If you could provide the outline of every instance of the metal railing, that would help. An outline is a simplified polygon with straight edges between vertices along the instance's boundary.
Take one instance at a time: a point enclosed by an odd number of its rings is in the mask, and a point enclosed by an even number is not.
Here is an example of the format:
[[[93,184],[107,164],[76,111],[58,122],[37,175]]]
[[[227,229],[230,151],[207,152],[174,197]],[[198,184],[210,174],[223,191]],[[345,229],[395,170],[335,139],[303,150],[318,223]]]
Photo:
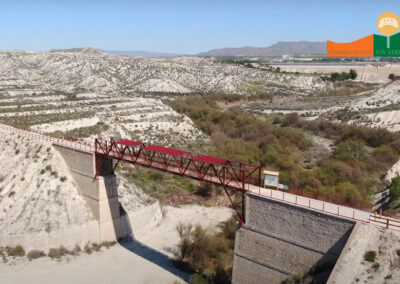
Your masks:
[[[30,129],[26,129],[19,127],[11,126],[1,123],[0,124],[0,128],[15,134],[19,134],[25,137],[36,139],[42,141],[48,142],[64,146],[70,148],[87,152],[94,152],[95,148],[93,143],[88,141],[80,140],[64,137],[60,137],[46,133],[36,130]]]
[[[370,215],[370,222],[374,224],[379,226],[384,227],[387,229],[395,229],[400,230],[400,220],[398,219],[393,218],[385,216],[380,215],[375,212],[375,213]]]
[[[346,206],[344,206],[302,196],[289,193],[272,189],[264,188],[260,187],[250,186],[250,192],[257,195],[295,205],[301,207],[318,211],[331,215],[342,217],[349,219],[358,221],[369,222],[369,216],[371,213],[370,211],[366,211],[360,210]]]
[[[270,199],[279,201],[320,212],[331,215],[366,223],[370,223],[388,229],[400,230],[400,219],[380,215],[375,212],[361,210],[354,208],[314,199],[307,197],[276,190],[253,186],[250,185],[249,191],[253,194]]]

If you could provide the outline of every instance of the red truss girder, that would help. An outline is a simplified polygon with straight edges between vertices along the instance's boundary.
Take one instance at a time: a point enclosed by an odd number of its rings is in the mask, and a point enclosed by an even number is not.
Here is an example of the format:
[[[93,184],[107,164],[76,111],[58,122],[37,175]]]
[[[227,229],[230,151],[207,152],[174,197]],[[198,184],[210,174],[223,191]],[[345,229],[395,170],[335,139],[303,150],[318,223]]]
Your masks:
[[[99,139],[95,139],[95,151],[96,155],[100,155],[117,160],[117,165],[120,160],[160,170],[203,181],[209,182],[226,187],[230,187],[246,191],[249,184],[261,186],[261,167],[208,156],[201,155],[184,151],[157,146],[153,146],[138,142],[125,140],[117,140],[111,139],[110,141]]]

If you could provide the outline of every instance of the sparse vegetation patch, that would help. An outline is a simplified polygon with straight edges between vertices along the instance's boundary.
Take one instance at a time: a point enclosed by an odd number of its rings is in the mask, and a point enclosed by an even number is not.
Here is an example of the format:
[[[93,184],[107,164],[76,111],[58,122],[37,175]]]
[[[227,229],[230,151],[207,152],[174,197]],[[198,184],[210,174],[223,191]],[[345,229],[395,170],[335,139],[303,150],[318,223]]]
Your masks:
[[[372,263],[376,261],[376,252],[374,251],[367,251],[364,255],[364,260],[368,262],[371,262]]]

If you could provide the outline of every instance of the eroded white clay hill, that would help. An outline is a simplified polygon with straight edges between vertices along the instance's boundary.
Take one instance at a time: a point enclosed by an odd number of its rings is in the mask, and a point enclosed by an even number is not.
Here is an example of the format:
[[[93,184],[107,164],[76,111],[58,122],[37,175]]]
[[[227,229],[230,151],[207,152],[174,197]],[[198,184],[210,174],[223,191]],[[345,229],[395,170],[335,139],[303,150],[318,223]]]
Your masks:
[[[50,143],[27,139],[19,135],[4,131],[0,126],[0,146],[2,150],[0,156],[0,234],[20,234],[44,231],[49,232],[68,226],[81,225],[92,219],[91,213],[84,201],[80,196],[77,187],[73,181],[64,162],[61,157],[52,147]]]
[[[378,283],[383,283],[392,284],[398,283],[400,276],[400,232],[397,230],[388,230],[383,228],[379,228],[371,224],[363,224],[359,223],[355,228],[338,261],[339,262],[335,267],[330,279],[329,284],[353,283],[367,283],[371,284]],[[364,255],[368,252],[374,252],[376,256],[374,260],[367,258],[367,261]]]
[[[271,91],[283,89],[300,92],[323,91],[328,85],[317,76],[311,75],[286,74],[261,71],[240,66],[217,64],[212,59],[186,57],[168,58],[152,58],[130,57],[103,54],[99,52],[29,52],[6,51],[8,52],[0,52],[0,60],[1,88],[11,95],[18,95],[24,92],[51,90],[73,93],[80,89],[90,90],[103,94],[115,93],[150,92],[169,92],[178,93],[201,92],[221,92],[230,93],[237,92],[255,84],[262,86]]]

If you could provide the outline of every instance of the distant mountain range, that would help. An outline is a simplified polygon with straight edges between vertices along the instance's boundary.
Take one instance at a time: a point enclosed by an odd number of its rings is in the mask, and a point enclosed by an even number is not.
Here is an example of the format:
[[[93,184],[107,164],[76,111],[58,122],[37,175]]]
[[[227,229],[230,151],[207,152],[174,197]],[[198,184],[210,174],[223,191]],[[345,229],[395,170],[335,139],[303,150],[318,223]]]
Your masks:
[[[197,56],[211,56],[215,57],[232,56],[258,57],[277,56],[281,56],[286,54],[293,55],[326,55],[327,47],[327,42],[319,42],[299,41],[297,42],[279,42],[268,47],[250,47],[230,48],[214,49],[207,52],[197,54]]]
[[[170,53],[158,52],[154,52],[135,50],[99,50],[99,51],[110,54],[126,56],[131,56],[150,57],[173,57],[180,56],[183,54]]]
[[[326,55],[327,47],[327,42],[319,42],[299,41],[297,42],[279,42],[268,47],[251,47],[229,48],[215,49],[205,52],[191,55],[187,54],[186,56],[215,57],[234,57],[238,56],[251,57],[263,57],[289,55]],[[183,56],[184,54],[161,52],[154,52],[135,50],[108,50],[89,48],[74,48],[70,49],[55,49],[50,52],[76,52],[91,53],[100,52],[110,54],[128,56],[153,57],[172,57]]]
[[[59,52],[76,53],[82,53],[91,54],[100,53],[100,50],[94,48],[90,48],[91,47],[87,48],[78,48],[60,49],[53,49],[49,51],[53,53]]]
[[[52,52],[57,52],[78,53],[102,53],[118,55],[127,56],[153,57],[172,57],[181,56],[181,54],[172,53],[156,52],[143,51],[133,50],[107,50],[92,48],[88,47],[90,48],[81,48],[59,49],[53,49],[49,51]]]

